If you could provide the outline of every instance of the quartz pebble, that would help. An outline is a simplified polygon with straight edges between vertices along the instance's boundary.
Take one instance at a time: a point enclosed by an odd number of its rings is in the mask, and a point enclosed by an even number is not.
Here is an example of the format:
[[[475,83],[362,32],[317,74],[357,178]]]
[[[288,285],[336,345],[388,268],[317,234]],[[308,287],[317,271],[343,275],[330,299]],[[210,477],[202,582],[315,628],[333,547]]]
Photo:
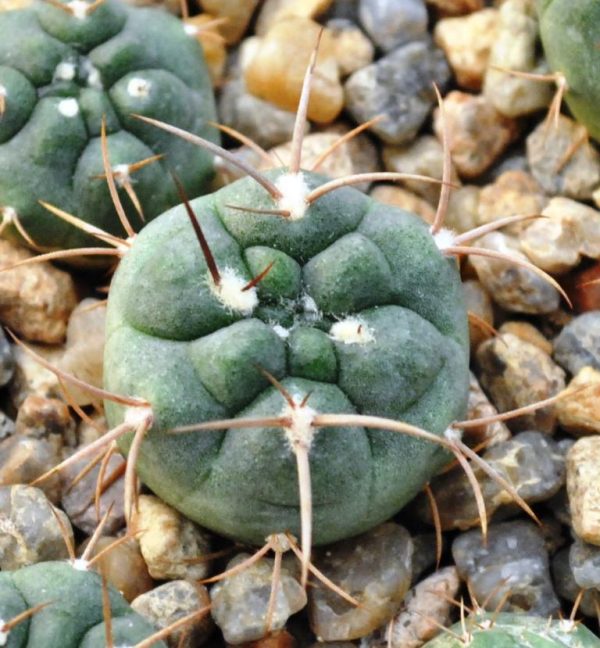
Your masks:
[[[140,595],[132,601],[131,606],[134,610],[160,629],[164,628],[186,616],[207,607],[210,603],[210,598],[205,586],[184,580],[175,580],[164,584]],[[194,648],[205,644],[214,630],[214,624],[208,612],[203,616],[170,634],[167,640],[168,645],[172,648]]]
[[[497,304],[506,310],[512,312],[532,314],[545,314],[556,310],[560,303],[560,296],[556,288],[532,269],[525,267],[509,260],[490,258],[483,255],[472,254],[468,257],[481,282]],[[521,252],[518,238],[496,231],[487,234],[477,239],[475,248],[482,248],[502,253],[519,262],[530,262],[525,254]]]
[[[369,129],[385,142],[391,144],[403,144],[413,139],[430,112],[436,99],[433,83],[443,88],[449,80],[450,72],[442,51],[427,41],[423,40],[409,43],[400,47],[373,63],[352,74],[345,83],[346,108],[357,122],[365,122],[382,113],[384,118]]]
[[[479,91],[482,85],[483,79],[487,66],[491,48],[496,37],[499,15],[497,9],[489,8],[468,15],[464,17],[448,18],[440,20],[436,24],[434,32],[434,39],[436,43],[444,52],[453,71],[459,86],[468,90]]]
[[[561,597],[573,603],[578,599],[582,588],[576,583],[569,561],[570,548],[566,548],[559,551],[552,557],[551,568],[556,593]],[[584,592],[582,597],[579,600],[579,610],[587,616],[596,617],[598,606],[600,606],[600,591],[592,589]]]
[[[362,606],[356,607],[346,602],[337,594],[321,584],[310,591],[309,610],[311,629],[323,641],[343,641],[362,637],[376,629],[398,610],[411,582],[413,545],[410,535],[403,527],[392,523],[386,523],[362,535],[329,546],[316,561],[317,567],[342,589],[360,602]]]
[[[496,37],[491,49],[488,68],[484,80],[484,95],[501,113],[509,117],[516,117],[532,113],[542,109],[549,105],[553,94],[553,86],[549,83],[544,83],[510,74],[511,70],[532,73],[547,73],[542,60],[537,59],[538,24],[535,3],[530,0],[505,0],[499,10],[500,14]]]
[[[481,95],[476,96],[458,91],[452,91],[444,97],[444,120],[439,107],[434,113],[434,129],[439,139],[442,140],[444,124],[449,135],[449,145],[453,163],[460,176],[466,179],[476,178],[489,168],[517,135],[518,131],[516,122],[502,115]]]
[[[31,341],[52,344],[60,343],[65,336],[67,321],[71,312],[76,304],[75,284],[69,274],[56,268],[47,262],[23,266],[0,272],[0,322],[10,328],[19,336]],[[4,239],[0,239],[0,266],[4,268],[35,256],[23,248],[17,246]]]
[[[503,323],[501,327],[498,329],[501,334],[506,333],[512,334],[524,341],[532,344],[548,355],[552,354],[553,348],[552,343],[534,326],[528,322],[524,321],[509,320]]]
[[[12,348],[6,337],[3,330],[0,327],[0,387],[6,385],[12,378],[14,371],[14,361]]]
[[[69,520],[63,511],[53,507],[42,490],[24,485],[0,486],[0,570],[15,570],[21,567],[44,561],[65,559],[69,557],[66,543],[63,534],[67,533],[67,538],[73,541],[73,534]],[[62,526],[57,522],[57,517],[61,520]]]
[[[360,0],[359,9],[359,14],[362,25],[365,29],[375,44],[385,52],[389,52],[406,43],[417,40],[425,36],[427,29],[427,11],[423,0],[404,0],[400,2],[396,0]]]
[[[219,25],[219,31],[225,39],[226,44],[233,44],[239,41],[243,35],[247,27],[253,12],[258,4],[259,0],[245,0],[241,2],[238,0],[200,0],[203,10],[217,18],[224,18],[227,20],[223,24]]]
[[[569,389],[578,390],[558,401],[555,407],[557,412],[559,424],[565,430],[575,435],[600,434],[600,371],[591,367],[583,367],[568,385]]]
[[[332,0],[265,0],[263,3],[255,25],[255,30],[256,35],[261,36],[265,35],[276,23],[293,17],[310,18],[314,18],[321,14],[330,7]],[[240,3],[240,0],[232,0],[235,2]],[[213,0],[219,2],[222,0]]]
[[[558,363],[573,375],[577,374],[581,369],[587,366],[600,370],[600,310],[582,314],[576,317],[568,324],[564,328],[554,341],[554,358]]]
[[[374,46],[355,23],[349,20],[339,19],[333,19],[326,22],[326,27],[330,32],[334,42],[335,54],[341,76],[345,77],[362,68],[372,63],[374,56]]]
[[[277,631],[282,629],[290,616],[306,606],[306,593],[296,578],[283,565],[277,590],[270,628],[266,626],[266,617],[272,586],[274,560],[263,558],[237,573],[221,580],[210,591],[213,618],[222,631],[227,642],[235,644],[261,639],[271,630]],[[250,557],[248,554],[240,554],[227,564],[227,569],[231,569]]]
[[[155,496],[141,495],[139,499],[139,510],[133,514],[132,527],[140,544],[140,548],[152,577],[156,579],[171,579],[184,578],[192,580],[199,580],[207,577],[211,563],[201,558],[211,552],[210,538],[206,532]]]
[[[598,478],[598,467],[600,463],[600,436],[593,435],[579,439],[568,452],[566,460],[567,472],[567,488],[572,519],[572,527],[579,538],[588,543],[600,546],[600,482]]]
[[[560,115],[556,126],[548,127],[547,122],[541,122],[528,136],[526,141],[527,157],[532,174],[547,193],[553,195],[557,194],[578,200],[589,200],[600,183],[600,155],[593,146],[585,141],[586,131],[581,125],[564,115]]]
[[[379,202],[397,207],[416,214],[429,224],[433,223],[435,216],[435,210],[429,203],[415,194],[401,187],[393,185],[381,184],[374,187],[370,193],[371,198]]]
[[[549,398],[565,388],[565,373],[551,358],[538,347],[510,333],[505,333],[481,344],[477,352],[476,357],[481,385],[490,394],[492,401],[500,412],[505,412]],[[547,406],[506,422],[512,430],[531,429],[550,434],[554,431],[556,424],[556,412],[552,406]]]
[[[476,427],[468,428],[464,431],[463,440],[469,445],[474,446],[485,441],[487,447],[495,445],[503,441],[507,441],[511,437],[511,433],[505,423],[501,421],[497,421],[486,424]],[[475,375],[470,373],[468,408],[467,420],[470,420],[498,415],[498,411],[490,401],[485,393],[482,389]]]
[[[259,42],[250,61],[244,71],[245,82],[249,92],[286,110],[295,111],[300,97],[305,72],[316,43],[321,28],[318,24],[307,18],[294,17],[275,23]],[[308,118],[319,123],[329,123],[337,117],[343,108],[344,100],[335,50],[335,41],[326,28],[322,34],[308,108]]]
[[[486,604],[486,609],[493,610],[507,597],[503,611],[526,611],[534,615],[545,616],[556,613],[559,608],[559,603],[553,590],[549,572],[549,561],[542,534],[533,522],[523,521],[515,521],[490,526],[486,544],[482,539],[481,532],[477,530],[469,531],[457,537],[452,546],[452,553],[459,573],[462,578],[469,581],[474,595],[479,605]]]
[[[457,596],[460,586],[460,581],[456,568],[451,566],[435,572],[420,582],[407,593],[401,612],[391,621],[391,631],[388,624],[382,628],[373,637],[365,639],[366,648],[419,648],[427,641],[439,633],[440,627],[450,625],[454,605],[449,600]]]

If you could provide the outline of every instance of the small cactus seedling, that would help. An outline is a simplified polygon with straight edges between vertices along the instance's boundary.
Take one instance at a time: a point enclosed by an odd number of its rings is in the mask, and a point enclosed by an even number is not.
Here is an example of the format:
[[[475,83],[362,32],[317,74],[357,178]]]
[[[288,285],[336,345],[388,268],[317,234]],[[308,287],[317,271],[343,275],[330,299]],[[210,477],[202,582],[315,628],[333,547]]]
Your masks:
[[[600,139],[600,116],[598,109],[600,102],[600,53],[597,27],[600,21],[600,4],[594,0],[537,0],[537,4],[540,21],[540,33],[547,61],[564,87],[564,96],[569,107],[575,117],[595,139]]]
[[[214,98],[199,44],[183,23],[160,10],[131,8],[117,0],[36,2],[30,9],[0,12],[0,231],[37,249],[88,247],[92,239],[87,231],[78,229],[48,213],[40,201],[54,205],[111,234],[123,233],[107,189],[107,170],[113,185],[122,190],[125,208],[130,221],[140,226],[180,200],[165,164],[176,171],[190,196],[204,194],[213,172],[210,153],[164,135],[130,116],[134,113],[168,120],[216,142],[219,133],[207,123],[215,117]],[[101,133],[104,118],[106,134],[106,150],[102,152]]]

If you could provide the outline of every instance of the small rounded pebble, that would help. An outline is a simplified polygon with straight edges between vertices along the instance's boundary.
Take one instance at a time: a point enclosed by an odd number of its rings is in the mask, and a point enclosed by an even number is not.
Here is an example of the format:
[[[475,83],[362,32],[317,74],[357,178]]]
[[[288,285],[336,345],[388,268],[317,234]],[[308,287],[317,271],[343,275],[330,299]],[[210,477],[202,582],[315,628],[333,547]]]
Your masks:
[[[566,460],[567,472],[567,488],[571,513],[573,531],[585,542],[596,545],[600,545],[600,483],[598,479],[598,467],[600,463],[600,436],[592,435],[578,440],[568,452]]]
[[[255,34],[259,36],[265,35],[276,23],[293,17],[308,18],[314,18],[325,12],[330,6],[333,0],[264,0],[256,21],[255,30]]]
[[[560,427],[574,435],[600,434],[600,371],[591,367],[583,367],[569,384],[568,388],[574,390],[569,396],[562,399],[555,405]]]
[[[570,280],[566,287],[570,298],[574,305],[575,311],[581,313],[596,310],[600,310],[600,263],[596,263],[590,267],[584,269],[570,274],[569,278]]]
[[[575,539],[574,543],[571,546],[569,554],[569,561],[574,579],[580,588],[589,589],[600,589],[600,547],[585,543],[579,539]]]
[[[66,404],[62,400],[46,398],[32,394],[25,399],[18,411],[16,422],[16,433],[38,438],[47,438],[58,437],[64,441],[66,445],[73,445],[75,440],[75,423]]]
[[[473,279],[463,281],[462,287],[468,314],[469,314],[469,336],[471,352],[473,354],[481,343],[490,337],[491,333],[490,329],[494,323],[494,315],[492,302],[489,295],[481,283]]]
[[[374,56],[374,46],[355,23],[349,20],[339,19],[336,19],[327,21],[326,26],[330,32],[334,42],[335,54],[341,76],[345,77],[362,68],[372,63]]]
[[[417,40],[425,36],[427,28],[427,11],[423,0],[404,0],[400,2],[396,0],[360,0],[359,9],[359,14],[362,25],[370,36],[375,44],[385,52],[389,52],[406,43]]]
[[[559,551],[553,556],[551,564],[551,569],[556,592],[560,597],[572,603],[579,599],[579,610],[585,615],[595,618],[597,615],[597,610],[600,605],[600,592],[594,589],[585,591],[580,599],[581,588],[575,580],[569,561],[570,548],[566,548]]]
[[[512,321],[510,320],[503,323],[499,330],[500,334],[507,333],[512,334],[524,341],[532,344],[548,355],[552,354],[553,348],[552,343],[534,326],[528,322],[522,321]]]
[[[29,395],[36,395],[46,398],[62,398],[60,386],[56,375],[44,367],[21,347],[14,347],[15,370],[13,378],[9,385],[11,400],[14,407],[18,409]],[[53,364],[57,364],[63,349],[56,347],[44,347],[40,345],[28,345],[32,350]]]
[[[452,190],[444,222],[446,227],[456,232],[461,233],[469,231],[477,227],[479,223],[477,218],[481,189],[473,185],[464,185]]]
[[[600,310],[582,314],[576,317],[568,324],[564,328],[554,341],[554,358],[558,363],[573,375],[577,374],[581,369],[587,366],[600,370]]]
[[[488,447],[507,440],[511,437],[511,433],[505,423],[501,421],[497,421],[480,426],[469,428],[464,431],[463,439],[469,445],[475,446],[480,443],[485,442]],[[486,395],[474,374],[470,373],[468,408],[467,419],[469,420],[494,416],[498,414],[497,410]]]

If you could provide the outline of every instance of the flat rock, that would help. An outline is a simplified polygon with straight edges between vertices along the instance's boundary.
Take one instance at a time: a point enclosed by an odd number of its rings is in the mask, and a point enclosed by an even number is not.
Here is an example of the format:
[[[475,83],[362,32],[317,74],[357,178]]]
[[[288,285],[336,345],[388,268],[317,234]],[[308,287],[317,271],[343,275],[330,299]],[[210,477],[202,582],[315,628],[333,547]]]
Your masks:
[[[566,460],[567,472],[567,489],[572,519],[572,528],[582,541],[595,545],[600,545],[600,482],[598,478],[598,468],[600,460],[600,437],[595,435],[579,439],[568,452]]]
[[[428,22],[427,10],[423,0],[404,0],[400,2],[396,0],[360,0],[359,9],[359,14],[362,25],[375,44],[385,52],[389,52],[406,43],[417,40],[425,36]]]
[[[444,88],[450,78],[450,72],[442,51],[427,41],[423,40],[401,46],[372,64],[361,69],[351,75],[345,84],[345,107],[357,122],[362,123],[382,114],[386,117],[369,129],[387,144],[404,144],[413,139],[429,114],[436,100],[433,85],[434,81],[440,88]]]
[[[580,370],[569,384],[569,389],[576,390],[567,397],[558,401],[555,407],[557,412],[559,424],[565,430],[574,435],[600,434],[600,371],[591,367],[585,367]]]
[[[585,313],[576,317],[566,325],[554,341],[554,357],[558,363],[573,375],[577,374],[583,367],[591,367],[600,371],[600,310]]]

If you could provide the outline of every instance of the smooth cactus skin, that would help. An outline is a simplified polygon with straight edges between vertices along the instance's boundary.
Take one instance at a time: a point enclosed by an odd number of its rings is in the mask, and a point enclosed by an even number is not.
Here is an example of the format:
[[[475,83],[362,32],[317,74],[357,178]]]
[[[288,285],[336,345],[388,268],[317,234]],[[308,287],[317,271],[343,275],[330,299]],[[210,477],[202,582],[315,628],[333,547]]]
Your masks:
[[[56,561],[39,563],[11,572],[0,572],[0,619],[5,623],[26,610],[42,603],[50,603],[34,615],[15,626],[9,633],[5,645],[9,648],[41,647],[48,648],[105,648],[106,641],[102,602],[101,577],[95,572],[76,569],[69,563]],[[155,633],[153,626],[132,610],[123,597],[109,586],[112,620],[112,637],[115,646],[132,646]],[[166,644],[158,640],[154,645],[160,648],[166,648]]]
[[[600,3],[594,0],[538,0],[538,12],[540,19],[540,33],[547,60],[551,68],[565,76],[568,87],[565,97],[568,105],[576,119],[586,127],[590,135],[600,141],[600,113],[597,108],[600,104],[600,51],[598,47],[598,24],[600,24]]]
[[[106,116],[110,162],[113,167],[137,162],[157,154],[165,154],[164,159],[132,173],[131,180],[148,221],[180,201],[168,169],[176,171],[191,197],[206,193],[213,171],[211,156],[200,148],[164,135],[131,116],[135,113],[164,120],[216,142],[219,134],[205,122],[215,119],[214,96],[199,44],[179,20],[159,10],[131,8],[115,0],[107,0],[83,18],[73,16],[47,2],[40,2],[25,10],[0,12],[0,92],[4,99],[4,112],[0,117],[0,212],[6,217],[8,207],[14,209],[29,236],[42,248],[98,247],[98,241],[47,212],[37,201],[41,199],[115,234],[124,235],[103,177],[100,135],[102,117]],[[122,201],[135,228],[143,225],[124,191]],[[12,225],[4,233],[24,242]],[[86,4],[77,0],[70,5]]]
[[[600,639],[584,626],[567,620],[550,620],[546,618],[529,616],[525,614],[502,613],[497,615],[481,614],[467,619],[465,626],[471,637],[464,637],[464,629],[461,623],[456,624],[449,630],[464,639],[462,640],[448,633],[441,633],[422,648],[600,648]]]
[[[289,530],[299,535],[298,485],[295,458],[280,428],[247,429],[169,435],[167,431],[175,426],[233,417],[279,416],[286,405],[281,395],[256,368],[258,364],[278,379],[299,400],[310,391],[309,406],[320,413],[359,413],[400,419],[439,434],[453,421],[465,416],[468,387],[467,319],[456,263],[443,257],[424,223],[411,213],[377,203],[353,188],[341,188],[316,200],[299,220],[235,210],[227,205],[273,208],[269,195],[253,179],[246,178],[191,203],[220,268],[235,268],[247,282],[275,258],[272,270],[258,286],[258,305],[248,317],[225,307],[210,290],[207,267],[182,205],[165,213],[140,233],[116,272],[109,297],[104,382],[110,391],[144,398],[151,403],[156,422],[143,443],[137,468],[142,480],[162,498],[200,524],[228,536],[260,545],[268,534]],[[435,446],[387,431],[356,428],[328,428],[317,431],[310,451],[315,545],[358,534],[391,516],[412,498],[448,457]],[[329,333],[333,324],[349,315],[371,340],[361,344],[335,341]],[[123,421],[123,407],[106,403],[111,425]],[[322,185],[326,178],[304,172],[310,187]],[[279,170],[267,174],[273,181],[283,172]],[[131,438],[121,444],[126,451]]]

